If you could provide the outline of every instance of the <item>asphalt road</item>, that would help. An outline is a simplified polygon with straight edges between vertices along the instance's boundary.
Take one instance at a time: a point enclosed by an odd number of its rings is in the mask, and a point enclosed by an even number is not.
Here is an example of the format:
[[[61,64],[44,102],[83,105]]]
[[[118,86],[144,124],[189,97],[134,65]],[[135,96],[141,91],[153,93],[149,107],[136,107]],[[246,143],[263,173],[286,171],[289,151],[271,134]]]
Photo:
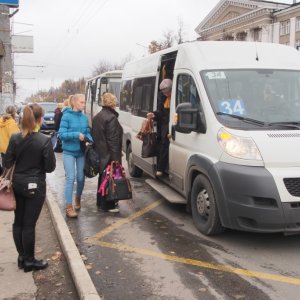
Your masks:
[[[99,294],[109,299],[294,299],[300,298],[300,264],[299,259],[300,235],[286,237],[281,234],[257,234],[228,230],[221,235],[213,237],[205,237],[195,229],[191,215],[185,212],[185,206],[171,204],[145,184],[145,177],[131,180],[133,187],[133,200],[119,201],[120,213],[104,213],[96,208],[96,178],[87,179],[80,214],[78,220],[66,220],[71,232],[76,242]],[[64,214],[64,173],[60,154],[58,154],[57,170],[48,176],[48,185],[55,196]]]

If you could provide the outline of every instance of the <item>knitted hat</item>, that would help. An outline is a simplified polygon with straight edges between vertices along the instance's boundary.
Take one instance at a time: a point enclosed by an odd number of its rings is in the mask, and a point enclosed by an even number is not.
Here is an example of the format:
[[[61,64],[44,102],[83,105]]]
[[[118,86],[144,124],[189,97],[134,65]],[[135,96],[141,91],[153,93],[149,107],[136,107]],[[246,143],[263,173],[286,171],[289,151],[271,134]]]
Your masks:
[[[160,84],[159,88],[161,89],[159,90],[163,90],[167,89],[171,90],[172,86],[172,80],[170,79],[164,79]]]

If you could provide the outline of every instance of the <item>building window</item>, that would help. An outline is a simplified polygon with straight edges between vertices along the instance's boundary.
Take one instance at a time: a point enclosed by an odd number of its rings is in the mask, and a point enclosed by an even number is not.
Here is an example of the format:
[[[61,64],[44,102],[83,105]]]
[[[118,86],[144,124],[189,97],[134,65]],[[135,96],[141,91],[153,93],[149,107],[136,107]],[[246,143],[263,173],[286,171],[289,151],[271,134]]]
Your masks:
[[[253,31],[253,41],[261,41],[261,34],[262,32],[260,28],[254,28]]]
[[[247,37],[247,32],[243,32],[245,31],[241,32],[238,32],[236,35],[236,40],[241,41],[246,41]]]
[[[297,17],[296,20],[296,31],[300,31],[300,17]]]
[[[281,35],[286,35],[290,33],[290,22],[289,20],[287,21],[281,22],[280,25],[280,35],[283,36]]]

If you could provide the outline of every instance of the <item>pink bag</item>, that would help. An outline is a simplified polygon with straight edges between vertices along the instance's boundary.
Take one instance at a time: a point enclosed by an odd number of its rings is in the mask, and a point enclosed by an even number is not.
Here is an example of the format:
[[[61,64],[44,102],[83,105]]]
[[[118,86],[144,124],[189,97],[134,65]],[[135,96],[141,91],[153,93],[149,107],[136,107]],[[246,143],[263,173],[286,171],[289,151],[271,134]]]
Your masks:
[[[132,190],[131,185],[129,180],[126,176],[125,170],[122,166],[118,161],[112,161],[107,167],[104,172],[102,182],[99,188],[98,193],[106,197],[106,201],[114,201],[130,199],[132,198]]]
[[[15,163],[10,169],[6,169],[0,178],[0,210],[8,211],[12,211],[16,209],[16,202],[15,197],[12,186],[12,178],[14,171],[15,167]]]

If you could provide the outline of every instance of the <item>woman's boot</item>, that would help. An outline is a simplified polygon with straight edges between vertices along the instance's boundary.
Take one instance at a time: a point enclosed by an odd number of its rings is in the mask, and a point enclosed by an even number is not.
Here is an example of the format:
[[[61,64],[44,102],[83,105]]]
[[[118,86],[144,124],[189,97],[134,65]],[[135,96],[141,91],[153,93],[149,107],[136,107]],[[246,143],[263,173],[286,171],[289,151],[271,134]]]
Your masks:
[[[66,216],[70,218],[77,218],[78,215],[77,214],[72,205],[73,204],[69,204],[67,205],[66,206]]]
[[[48,266],[48,262],[44,260],[38,260],[34,258],[31,258],[24,261],[24,272],[28,272],[37,270],[41,270],[47,268]]]
[[[75,207],[74,205],[75,209],[76,210],[80,210],[81,208],[81,197],[76,195],[75,198]]]

